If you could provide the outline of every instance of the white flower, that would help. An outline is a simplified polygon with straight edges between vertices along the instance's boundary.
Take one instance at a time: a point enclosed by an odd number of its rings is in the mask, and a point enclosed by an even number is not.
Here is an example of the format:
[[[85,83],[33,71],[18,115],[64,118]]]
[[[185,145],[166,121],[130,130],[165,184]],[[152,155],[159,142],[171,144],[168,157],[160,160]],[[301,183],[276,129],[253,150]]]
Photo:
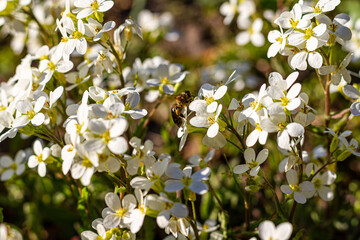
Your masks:
[[[85,186],[89,185],[91,180],[92,176],[96,170],[96,167],[100,166],[99,165],[99,160],[98,156],[95,151],[90,152],[86,151],[83,145],[84,144],[80,144],[76,146],[77,153],[80,160],[78,160],[72,165],[71,170],[71,174],[74,179],[80,179],[82,184]]]
[[[326,43],[330,35],[326,32],[327,28],[326,24],[321,23],[317,26],[313,28],[311,27],[305,28],[304,32],[296,31],[292,32],[288,37],[288,42],[290,45],[299,47],[301,45],[305,43],[305,45],[308,51],[313,51],[322,46]]]
[[[261,128],[261,120],[258,118],[253,118],[253,121],[250,121],[251,125],[252,125],[255,127],[253,131],[248,135],[245,142],[247,147],[253,147],[258,140],[260,144],[263,145],[266,143],[268,135],[268,132],[265,130]]]
[[[157,68],[155,73],[153,73],[153,78],[147,80],[146,83],[150,86],[155,87],[159,87],[159,89],[167,94],[172,95],[175,91],[173,84],[174,85],[183,81],[186,76],[188,72],[181,72],[181,67],[180,67],[176,65],[160,64]]]
[[[233,171],[237,174],[241,174],[250,170],[250,176],[256,176],[258,173],[260,169],[260,165],[267,159],[269,153],[268,149],[264,149],[260,151],[257,157],[253,148],[247,148],[244,152],[244,156],[246,163],[244,164],[239,165],[235,166]]]
[[[45,162],[51,154],[51,152],[50,148],[47,147],[43,148],[41,143],[39,140],[35,140],[33,148],[35,155],[30,156],[28,161],[28,165],[31,169],[32,168],[38,167],[38,173],[40,177],[44,177],[46,174],[46,164]]]
[[[77,66],[77,70],[79,70],[75,72],[71,72],[65,75],[66,81],[73,84],[66,88],[67,91],[70,91],[79,85],[89,80],[90,79],[90,75],[88,75],[89,67],[86,61],[84,61]]]
[[[315,191],[314,184],[311,182],[307,181],[301,182],[303,183],[298,184],[298,176],[296,171],[292,169],[290,169],[286,174],[286,178],[288,182],[289,185],[282,185],[280,188],[282,192],[286,194],[293,195],[295,201],[301,204],[307,203],[306,202],[306,198],[310,198],[314,195]]]
[[[103,150],[107,146],[112,153],[117,154],[122,154],[126,152],[128,148],[128,144],[124,137],[120,136],[128,129],[128,123],[125,118],[121,117],[107,121],[102,119],[91,119],[89,123],[88,128],[94,135],[87,135],[87,140],[84,146],[87,151],[96,151],[98,152]]]
[[[197,112],[196,116],[190,119],[190,124],[196,127],[204,127],[208,128],[207,132],[207,136],[210,138],[214,138],[219,132],[220,126],[218,122],[218,119],[222,109],[222,105],[218,105],[217,109],[215,113],[208,113],[204,111],[202,112]]]
[[[360,115],[360,93],[356,88],[351,85],[347,85],[343,87],[343,91],[345,95],[353,99],[355,99],[355,101],[351,104],[350,109],[352,114],[356,116]]]
[[[100,77],[102,76],[102,73],[104,69],[109,74],[113,72],[113,63],[109,56],[108,55],[108,51],[106,50],[103,51],[100,51],[99,50],[97,59],[96,59],[94,64],[95,70],[94,70],[97,76]]]
[[[17,116],[14,121],[13,123],[13,127],[20,128],[26,126],[30,121],[34,126],[38,126],[42,125],[45,119],[45,115],[44,114],[40,112],[45,104],[46,98],[42,96],[42,97],[38,98],[33,106],[29,101],[25,100],[21,100],[17,102]]]
[[[87,17],[94,13],[101,12],[105,12],[112,8],[114,4],[115,3],[111,0],[78,0],[74,2],[74,6],[78,8],[77,19],[82,19]]]
[[[233,19],[236,14],[238,10],[238,1],[236,0],[229,0],[229,2],[224,2],[220,7],[220,12],[224,17],[225,15],[224,21],[223,21],[225,25],[229,25]]]
[[[171,167],[167,169],[166,174],[171,179],[166,181],[165,191],[170,192],[175,192],[184,188],[188,188],[193,192],[201,195],[206,193],[208,190],[208,186],[202,181],[208,180],[208,177],[211,171],[208,167],[200,170],[193,174],[192,173],[192,166],[187,166],[182,171],[177,167]]]
[[[70,55],[75,49],[79,54],[83,55],[86,53],[87,49],[87,42],[84,36],[85,32],[85,29],[84,24],[82,20],[78,20],[77,25],[77,30],[76,30],[73,22],[72,21],[66,22],[64,26],[72,37],[68,39],[68,41],[67,45],[65,49],[66,54]],[[89,0],[85,0],[86,3]],[[80,0],[78,1],[82,1],[84,0]]]
[[[100,237],[104,239],[106,238],[107,233],[106,229],[102,223],[102,219],[96,219],[92,222],[92,226],[97,232],[97,234],[91,231],[85,231],[81,233],[81,240],[96,240]]]
[[[293,228],[291,224],[292,223],[286,222],[282,223],[275,227],[274,223],[268,220],[262,222],[259,226],[259,236],[261,240],[286,240],[290,239]]]
[[[142,39],[143,39],[141,27],[132,19],[127,19],[126,18],[125,23],[121,24],[118,29],[120,33],[124,31],[125,37],[127,41],[130,41],[132,37],[133,31],[134,31],[136,35],[137,35]]]
[[[48,59],[44,59],[40,61],[39,66],[39,71],[42,72],[41,78],[39,79],[39,83],[44,86],[45,86],[47,82],[49,82],[54,73],[54,72],[58,72],[63,73],[68,72],[73,67],[73,63],[70,60],[66,59],[60,59],[63,57],[63,53],[59,51],[55,50],[53,54],[51,55],[50,60]]]
[[[342,45],[344,45],[345,41],[346,41],[350,40],[352,36],[352,32],[351,31],[348,27],[344,26],[346,23],[350,21],[350,17],[346,14],[345,13],[341,13],[341,14],[336,15],[333,21],[331,21],[331,19],[325,15],[321,15],[317,17],[317,19],[320,23],[324,23],[328,26],[328,30],[330,35],[329,42],[327,42],[331,45],[335,43],[335,41]]]
[[[215,112],[218,107],[218,103],[217,100],[220,100],[226,93],[228,88],[227,85],[228,83],[217,88],[214,86],[207,83],[202,85],[199,91],[198,96],[199,94],[199,99],[196,99],[190,103],[189,108],[191,111],[195,111],[196,113],[201,112],[205,107],[207,113],[211,113]]]
[[[285,46],[286,46],[288,34],[286,32],[285,35],[282,31],[280,32],[276,30],[273,30],[269,32],[268,37],[268,41],[273,44],[269,47],[267,54],[267,57],[270,58],[275,56],[280,51],[284,50]]]
[[[212,151],[209,151],[205,158],[202,158],[198,155],[194,155],[189,158],[189,160],[188,160],[192,167],[194,167],[199,166],[203,168],[203,167],[207,167],[209,160],[210,162],[213,158],[215,153],[215,150],[210,150]]]
[[[26,155],[24,151],[22,150],[21,150],[16,153],[14,161],[11,157],[5,155],[5,156],[0,157],[0,168],[3,168],[4,170],[1,174],[1,181],[5,181],[9,179],[15,174],[19,176],[20,175],[24,172],[25,168],[24,160]]]
[[[161,154],[159,158],[152,166],[147,169],[146,170],[146,177],[141,176],[137,176],[133,178],[130,182],[130,185],[134,188],[139,188],[144,190],[147,192],[151,188],[154,186],[154,190],[158,192],[160,190],[158,189],[157,188],[157,183],[163,184],[161,178],[164,174],[166,170],[171,159],[170,155],[165,154]]]
[[[203,137],[202,142],[205,145],[211,147],[215,149],[219,149],[225,146],[227,142],[226,138],[224,137],[222,133],[218,132],[217,135],[211,138],[206,135]]]
[[[285,107],[288,111],[292,111],[299,107],[301,103],[301,101],[298,97],[299,94],[301,90],[301,84],[299,83],[295,83],[289,90],[287,89],[281,89],[277,86],[269,86],[267,90],[268,95],[272,98],[272,99],[276,101],[268,107],[271,108],[283,108],[285,111]]]
[[[167,198],[166,194],[160,192],[160,196],[153,194],[151,194],[147,196],[148,206],[149,208],[154,210],[159,211],[159,213],[156,218],[157,225],[161,228],[166,228],[169,224],[170,218],[173,217],[180,218],[184,218],[188,216],[188,211],[187,206],[181,203],[175,203],[169,199]]]
[[[284,114],[276,114],[270,118],[263,118],[260,125],[262,129],[270,133],[273,132],[278,132],[277,136],[277,140],[278,146],[282,149],[286,150],[290,150],[290,137],[294,138],[299,137],[303,135],[305,131],[304,127],[300,124],[295,122],[289,123],[286,122],[286,115]]]
[[[106,205],[109,207],[104,209],[105,215],[103,223],[106,228],[114,228],[118,226],[123,227],[127,226],[127,224],[132,222],[131,214],[133,209],[137,206],[137,202],[136,199],[133,194],[128,194],[124,196],[121,202],[119,196],[114,193],[110,192],[106,194],[105,199]]]
[[[155,153],[153,150],[153,142],[150,140],[146,140],[144,144],[145,145],[141,145],[141,139],[140,139],[136,137],[132,137],[129,142],[129,143],[133,148],[133,152],[132,156],[126,156],[125,158],[127,161],[127,165],[126,169],[129,174],[133,175],[137,174],[139,166],[143,166],[144,165],[147,169],[151,167],[155,162],[155,156],[154,158]]]
[[[326,171],[326,172],[322,174],[318,173],[314,178],[313,176],[312,182],[314,185],[316,191],[321,198],[325,201],[330,201],[334,198],[334,194],[329,185],[333,184],[336,178],[336,174],[334,172],[330,171]],[[309,177],[316,172],[317,172],[318,168],[315,164],[311,163],[306,166],[305,171],[306,173]]]
[[[101,39],[102,34],[111,30],[116,26],[114,25],[116,25],[114,21],[111,21],[107,22],[103,25],[97,21],[90,17],[89,16],[88,22],[89,23],[85,24],[85,35],[86,35],[93,38],[94,41],[97,41]]]
[[[354,53],[348,53],[346,57],[344,59],[338,66],[334,65],[324,66],[319,69],[319,73],[322,75],[326,75],[331,74],[331,81],[334,85],[338,85],[340,82],[342,78],[349,84],[351,81],[351,76],[349,72],[346,68],[349,64],[352,58],[353,54]]]
[[[132,210],[130,216],[130,218],[133,220],[129,223],[131,232],[135,234],[136,233],[140,230],[142,226],[146,215],[147,205],[147,198],[144,199],[144,195],[142,191],[140,189],[136,188],[134,191],[138,204],[138,208]]]
[[[312,18],[320,15],[320,14],[334,10],[336,6],[340,4],[341,1],[339,0],[319,0],[316,4],[316,5],[312,7],[305,5],[302,6],[303,12],[304,13],[309,13],[303,16],[306,19],[312,19]]]
[[[292,10],[290,11],[285,11],[273,22],[276,24],[280,26],[280,28],[287,29],[304,29],[310,25],[310,20],[302,18],[302,12],[301,5],[297,3],[297,4],[294,5]]]
[[[257,47],[263,46],[265,41],[263,34],[261,32],[263,25],[263,21],[259,18],[258,18],[254,20],[254,21],[250,27],[250,28],[245,31],[241,32],[236,36],[236,40],[235,40],[238,45],[246,45],[250,40],[252,44]]]

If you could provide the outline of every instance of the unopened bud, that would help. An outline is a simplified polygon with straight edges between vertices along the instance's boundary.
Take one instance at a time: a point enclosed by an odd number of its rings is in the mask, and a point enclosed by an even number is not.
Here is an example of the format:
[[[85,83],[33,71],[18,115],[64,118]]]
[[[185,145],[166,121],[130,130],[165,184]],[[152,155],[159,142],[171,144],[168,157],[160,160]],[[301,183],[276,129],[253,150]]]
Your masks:
[[[340,154],[337,158],[338,161],[343,161],[348,158],[351,154],[351,152],[347,150],[344,151],[344,152]]]
[[[332,139],[332,141],[330,145],[330,152],[332,153],[338,148],[339,142],[340,141],[339,138],[335,137]]]
[[[128,26],[126,27],[125,27],[124,31],[125,37],[127,41],[130,41],[132,37],[132,28]]]

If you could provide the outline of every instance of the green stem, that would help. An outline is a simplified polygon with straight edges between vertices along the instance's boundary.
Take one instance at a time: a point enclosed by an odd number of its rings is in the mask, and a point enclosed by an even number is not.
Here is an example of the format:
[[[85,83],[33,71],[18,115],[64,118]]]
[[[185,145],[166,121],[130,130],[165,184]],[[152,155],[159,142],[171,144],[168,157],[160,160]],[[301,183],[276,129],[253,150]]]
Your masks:
[[[212,195],[213,195],[217,202],[222,212],[224,212],[224,209],[222,204],[221,201],[217,195],[210,182],[211,181],[207,181],[207,183],[209,187],[209,189]]]
[[[122,65],[121,67],[122,62],[120,58],[111,41],[109,39],[107,42],[109,45],[111,49],[111,51],[115,58],[115,60],[117,64],[119,76],[120,76],[121,88],[124,88],[125,86],[125,81],[122,70]]]

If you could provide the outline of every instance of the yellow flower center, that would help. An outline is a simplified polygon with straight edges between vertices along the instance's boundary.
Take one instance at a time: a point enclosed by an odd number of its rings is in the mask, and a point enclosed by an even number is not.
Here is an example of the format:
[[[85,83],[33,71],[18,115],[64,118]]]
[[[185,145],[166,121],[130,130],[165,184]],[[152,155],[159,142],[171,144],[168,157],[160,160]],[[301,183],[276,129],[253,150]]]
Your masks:
[[[80,39],[84,36],[83,35],[82,33],[78,31],[74,31],[73,34],[73,38],[76,39]]]
[[[210,105],[213,101],[214,103],[214,98],[212,96],[210,97],[205,96],[204,98],[205,98],[207,106],[208,105]]]
[[[281,101],[281,103],[283,106],[287,106],[289,103],[289,99],[286,97],[280,97]]]
[[[48,59],[48,56],[46,55],[42,55],[44,56],[40,56],[39,58],[40,62],[42,60]]]
[[[314,13],[322,13],[322,9],[318,6],[313,7],[314,11],[313,9]]]
[[[261,128],[259,123],[256,123],[255,126],[256,126],[255,129],[259,131],[262,131],[262,128]]]
[[[279,38],[274,39],[281,44],[282,44],[283,40],[283,38],[281,37],[277,37]]]
[[[34,110],[31,110],[27,112],[28,117],[29,119],[33,119],[34,118],[36,114]]]
[[[110,133],[111,132],[107,131],[105,133],[100,135],[101,138],[103,138],[104,142],[107,143],[111,140]]]
[[[84,158],[82,165],[87,168],[91,168],[93,165],[89,159],[88,158]]]
[[[54,62],[50,61],[48,64],[48,66],[50,70],[51,71],[55,71],[56,67],[56,64]]]
[[[285,129],[286,128],[286,124],[284,123],[278,123],[279,132],[280,131],[281,131]]]
[[[92,9],[92,10],[97,11],[99,9],[99,5],[97,1],[95,0],[94,2],[90,4],[90,5]]]
[[[305,34],[304,38],[307,40],[311,38],[313,36],[314,32],[312,28],[308,28],[306,29],[305,30]]]
[[[42,156],[43,158],[42,152],[38,157],[37,155],[37,159],[39,163],[43,162]]]
[[[295,192],[299,192],[300,190],[299,186],[296,184],[297,185],[292,185],[291,183],[290,188]]]
[[[0,106],[0,112],[6,110],[8,108],[5,106]]]
[[[123,217],[126,213],[127,212],[126,209],[121,208],[116,211],[116,215],[119,217]]]
[[[161,83],[165,85],[169,83],[168,77],[164,77],[161,81]]]
[[[291,26],[291,28],[296,28],[297,24],[298,26],[299,20],[297,20],[295,21],[292,17],[289,21]]]
[[[249,164],[248,162],[249,168],[256,168],[258,166],[258,162],[254,161],[256,160],[251,160],[251,161]]]

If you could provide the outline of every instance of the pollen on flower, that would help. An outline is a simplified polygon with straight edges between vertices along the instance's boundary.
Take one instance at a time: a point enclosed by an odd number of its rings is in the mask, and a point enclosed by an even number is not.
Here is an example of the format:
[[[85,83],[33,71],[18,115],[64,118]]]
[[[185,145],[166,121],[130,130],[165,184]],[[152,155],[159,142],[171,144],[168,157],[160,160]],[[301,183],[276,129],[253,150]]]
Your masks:
[[[287,106],[289,103],[289,99],[286,97],[280,97],[281,101],[281,103],[283,106]]]
[[[213,101],[214,103],[214,98],[212,97],[208,97],[206,96],[204,97],[207,105],[210,105]]]
[[[291,183],[290,187],[293,191],[298,192],[300,191],[300,187],[297,185],[292,185]]]
[[[165,85],[169,83],[168,77],[164,77],[161,81],[161,83]]]
[[[254,110],[255,109],[257,105],[257,101],[254,101],[249,104],[252,108]]]
[[[314,32],[312,28],[308,28],[306,29],[305,30],[305,34],[304,38],[307,40],[311,38],[313,36]]]
[[[93,165],[89,159],[88,158],[84,158],[82,164],[83,166],[87,168],[91,168]]]
[[[99,3],[95,0],[94,2],[90,4],[90,5],[92,9],[92,10],[97,11],[99,8]]]
[[[119,217],[123,217],[126,213],[127,212],[126,209],[121,208],[116,211],[116,215]]]
[[[258,166],[258,162],[257,162],[253,160],[249,163],[248,164],[250,168],[256,168]]]
[[[299,20],[297,20],[295,21],[292,17],[289,21],[291,26],[291,28],[296,28],[297,24],[298,26]]]
[[[28,118],[30,119],[34,118],[36,113],[35,112],[34,110],[31,110],[27,112]]]
[[[322,13],[322,9],[318,6],[313,7],[314,11],[313,9],[314,13]]]
[[[277,37],[279,38],[274,39],[281,44],[282,44],[283,40],[283,38],[281,37]]]
[[[38,157],[37,155],[37,159],[39,163],[43,162],[43,158],[42,160],[43,157],[42,152]]]
[[[214,124],[215,122],[215,117],[208,117],[208,121],[210,124]]]
[[[262,128],[261,128],[259,123],[256,123],[255,126],[256,126],[255,129],[259,131],[262,131]]]
[[[67,42],[68,40],[68,38],[62,37],[61,40],[61,42]]]
[[[80,39],[84,36],[83,35],[82,33],[78,31],[74,31],[73,34],[73,38],[76,39]]]
[[[0,106],[0,112],[6,110],[8,108],[5,106]]]
[[[105,133],[100,135],[101,138],[103,138],[104,142],[107,143],[111,140],[110,133],[111,132],[107,131]]]
[[[284,123],[278,123],[279,132],[280,131],[281,131],[285,129],[286,128],[286,124]]]
[[[56,64],[54,62],[50,61],[48,64],[48,66],[50,70],[51,71],[55,71],[56,67]]]

